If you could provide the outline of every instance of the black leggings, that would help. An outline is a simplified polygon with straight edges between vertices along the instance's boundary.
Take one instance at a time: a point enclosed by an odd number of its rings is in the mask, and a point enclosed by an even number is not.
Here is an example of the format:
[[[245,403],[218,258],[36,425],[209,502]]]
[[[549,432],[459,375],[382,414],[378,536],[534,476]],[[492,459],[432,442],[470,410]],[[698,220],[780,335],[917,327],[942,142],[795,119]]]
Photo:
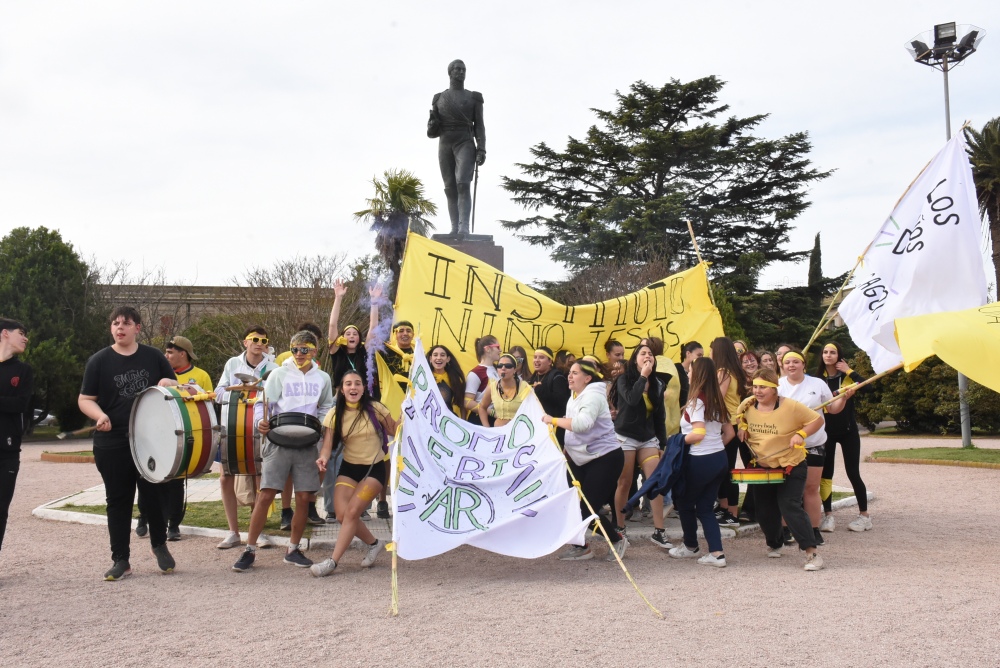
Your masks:
[[[570,458],[569,465],[573,474],[579,482],[582,495],[589,501],[601,524],[613,543],[619,542],[621,537],[608,516],[600,513],[601,507],[608,503],[614,509],[614,497],[618,481],[624,466],[624,455],[622,450],[619,448],[582,465],[577,465]],[[591,512],[586,503],[581,499],[581,510],[584,517],[590,516]]]
[[[12,501],[20,464],[18,451],[0,454],[0,547],[1,549],[8,519],[9,507]]]
[[[860,437],[857,428],[838,434],[827,433],[826,451],[823,469],[822,478],[832,480],[835,468],[835,456],[837,443],[841,444],[845,471],[852,485],[858,504],[859,512],[867,512],[867,492],[866,487],[860,475]],[[832,509],[832,493],[823,503],[824,511],[829,513]]]
[[[748,467],[752,454],[748,446],[736,436],[725,445],[728,466],[730,470],[736,468],[736,457],[739,452],[744,467]],[[720,485],[718,499],[727,500],[730,510],[735,516],[735,510],[739,503],[739,485],[732,482],[731,477],[727,475]],[[753,512],[753,503],[750,495],[746,495],[744,504],[750,503],[750,508],[746,508],[748,512]]]

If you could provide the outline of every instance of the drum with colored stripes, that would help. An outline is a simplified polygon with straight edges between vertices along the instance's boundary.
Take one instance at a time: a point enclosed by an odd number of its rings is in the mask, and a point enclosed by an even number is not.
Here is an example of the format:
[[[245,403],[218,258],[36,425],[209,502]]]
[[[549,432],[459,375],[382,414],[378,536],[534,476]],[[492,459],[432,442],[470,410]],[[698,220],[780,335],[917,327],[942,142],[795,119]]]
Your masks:
[[[153,386],[146,389],[134,401],[130,417],[129,436],[132,455],[139,472],[147,481],[158,483],[177,478],[200,476],[209,471],[215,458],[219,443],[219,435],[215,411],[210,398],[201,388],[192,384],[174,387]]]
[[[256,391],[242,393],[233,391],[230,402],[223,407],[223,422],[221,426],[220,445],[221,464],[224,473],[228,475],[261,475],[261,466],[260,437],[255,427],[253,406],[258,399],[260,393]]]
[[[732,482],[738,484],[780,484],[784,482],[786,472],[784,468],[744,468],[744,469],[731,469]]]

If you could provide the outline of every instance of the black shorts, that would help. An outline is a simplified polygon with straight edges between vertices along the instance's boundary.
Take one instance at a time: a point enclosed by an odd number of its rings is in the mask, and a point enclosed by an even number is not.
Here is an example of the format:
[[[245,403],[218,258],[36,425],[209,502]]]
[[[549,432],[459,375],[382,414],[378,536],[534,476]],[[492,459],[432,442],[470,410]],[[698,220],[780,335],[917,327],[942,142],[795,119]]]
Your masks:
[[[825,445],[822,445],[807,449],[806,463],[808,467],[823,467],[825,464]]]
[[[386,480],[386,470],[385,463],[381,459],[373,465],[363,464],[353,464],[343,460],[338,471],[336,476],[345,476],[359,483],[366,477],[375,479],[383,486],[385,486]]]

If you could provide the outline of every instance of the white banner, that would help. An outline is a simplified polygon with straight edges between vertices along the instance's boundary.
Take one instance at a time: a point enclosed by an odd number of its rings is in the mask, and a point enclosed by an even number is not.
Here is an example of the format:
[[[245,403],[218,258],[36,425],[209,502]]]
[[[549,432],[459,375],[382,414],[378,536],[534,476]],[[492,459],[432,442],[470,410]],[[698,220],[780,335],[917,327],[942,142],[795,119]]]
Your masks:
[[[413,560],[434,556],[464,544],[515,557],[536,558],[553,552],[570,541],[580,545],[590,519],[583,520],[577,490],[568,484],[565,460],[541,419],[544,412],[534,394],[524,401],[513,421],[501,428],[478,427],[456,417],[444,403],[418,338],[409,379],[416,391],[403,402],[401,438],[393,445],[391,481],[399,480],[392,497],[395,508],[392,534],[400,557]]]
[[[960,131],[934,158],[905,193],[868,248],[863,258],[865,273],[838,309],[854,342],[870,355],[875,372],[882,372],[900,363],[902,358],[894,337],[894,322],[896,318],[977,307],[987,303],[987,286],[980,246],[980,218],[964,134]]]

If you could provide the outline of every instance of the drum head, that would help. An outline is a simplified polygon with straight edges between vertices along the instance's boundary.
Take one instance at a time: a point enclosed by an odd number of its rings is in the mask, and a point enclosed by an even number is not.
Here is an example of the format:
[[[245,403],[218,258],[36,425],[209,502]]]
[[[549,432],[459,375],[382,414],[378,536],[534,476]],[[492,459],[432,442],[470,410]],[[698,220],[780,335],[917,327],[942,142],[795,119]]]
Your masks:
[[[313,416],[302,413],[284,413],[272,417],[269,421],[270,430],[267,438],[273,443],[282,447],[299,448],[305,448],[313,445],[320,440],[322,423]]]
[[[162,482],[176,475],[183,451],[181,447],[182,437],[175,432],[183,426],[175,401],[164,400],[170,394],[157,387],[149,387],[135,401],[132,411],[130,426],[130,442],[134,461],[139,472],[145,479],[155,483]]]

